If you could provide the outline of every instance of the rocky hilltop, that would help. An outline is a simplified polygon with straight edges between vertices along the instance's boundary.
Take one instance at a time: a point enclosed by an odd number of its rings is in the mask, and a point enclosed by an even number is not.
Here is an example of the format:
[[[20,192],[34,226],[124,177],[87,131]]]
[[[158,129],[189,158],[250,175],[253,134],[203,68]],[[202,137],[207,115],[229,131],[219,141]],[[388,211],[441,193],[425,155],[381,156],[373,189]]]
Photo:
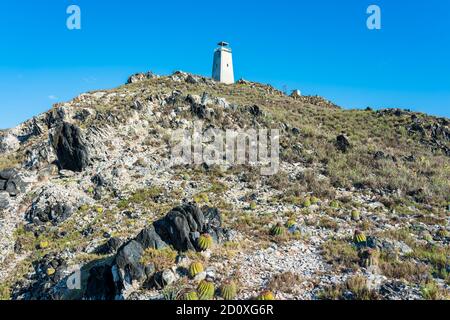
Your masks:
[[[288,96],[270,86],[242,80],[233,85],[226,85],[191,74],[177,72],[167,77],[150,73],[133,75],[123,87],[83,94],[68,102],[56,104],[52,109],[14,128],[0,132],[0,296],[4,299],[384,299],[449,299],[450,248],[450,120],[398,109],[374,110],[344,110],[322,97]],[[262,176],[259,169],[246,164],[224,167],[201,164],[170,166],[171,134],[177,129],[192,129],[195,120],[202,120],[205,128],[229,129],[272,128],[280,130],[280,169],[276,175]]]

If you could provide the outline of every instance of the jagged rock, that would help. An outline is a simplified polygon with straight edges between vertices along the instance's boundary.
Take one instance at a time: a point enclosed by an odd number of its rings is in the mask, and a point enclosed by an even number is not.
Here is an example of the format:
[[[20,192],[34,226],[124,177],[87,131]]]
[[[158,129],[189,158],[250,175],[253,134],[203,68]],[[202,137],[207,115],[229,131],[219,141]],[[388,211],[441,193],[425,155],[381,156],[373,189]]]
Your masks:
[[[207,110],[206,106],[201,104],[200,104],[195,103],[191,104],[191,112],[196,116],[201,119],[203,119],[207,117]]]
[[[20,193],[26,192],[27,183],[23,179],[20,174],[16,169],[7,169],[0,171],[0,190],[6,190],[10,196],[16,196]]]
[[[345,153],[346,152],[347,152],[350,147],[350,143],[347,138],[343,135],[338,135],[336,139],[336,146],[338,150]]]
[[[100,254],[109,254],[116,253],[117,251],[123,243],[123,241],[119,238],[115,237],[111,237],[106,243],[99,247],[96,251]]]
[[[180,251],[195,250],[196,247],[191,238],[191,233],[202,232],[205,228],[203,212],[196,206],[188,204],[186,205],[175,208],[162,219],[159,220],[154,223],[155,230],[165,242],[171,244],[176,250]]]
[[[16,169],[12,168],[7,168],[9,169],[5,169],[1,171],[0,172],[0,179],[4,180],[8,180],[12,178],[18,174],[18,171]]]
[[[59,164],[61,168],[77,172],[83,171],[89,165],[89,154],[88,149],[82,136],[81,130],[72,124],[64,122],[52,139],[54,148],[56,151]]]
[[[18,138],[18,137],[13,134],[8,132],[2,136],[0,136],[0,153],[12,152],[17,150],[20,146],[20,142]]]
[[[151,248],[157,249],[161,249],[167,246],[167,245],[156,232],[154,227],[152,224],[151,226],[142,230],[136,238],[136,241],[140,243],[143,247],[144,249]]]
[[[151,72],[143,73],[137,73],[129,77],[127,81],[127,84],[130,84],[140,82],[149,79],[158,78],[159,76],[150,71]]]
[[[254,105],[250,107],[249,106],[249,111],[253,116],[258,117],[262,115],[262,112],[258,105]]]
[[[10,205],[10,201],[8,193],[4,192],[0,192],[0,210],[4,210],[9,208]]]
[[[132,285],[134,281],[143,281],[146,276],[144,267],[141,262],[141,258],[143,254],[144,249],[140,243],[134,240],[132,240],[121,248],[117,254],[115,260],[115,264],[118,269],[122,288],[126,288],[128,285]]]

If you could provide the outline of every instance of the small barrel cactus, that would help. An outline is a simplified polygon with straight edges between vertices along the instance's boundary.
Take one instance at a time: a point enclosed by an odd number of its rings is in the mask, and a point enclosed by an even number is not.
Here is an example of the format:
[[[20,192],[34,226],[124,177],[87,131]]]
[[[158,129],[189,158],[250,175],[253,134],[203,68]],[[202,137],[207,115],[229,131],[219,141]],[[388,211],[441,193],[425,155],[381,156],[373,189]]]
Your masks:
[[[359,221],[360,219],[360,212],[357,210],[352,210],[351,215],[351,219],[355,221]]]
[[[233,280],[226,280],[222,285],[220,289],[220,293],[222,297],[226,300],[232,300],[236,297],[237,293],[237,287]]]
[[[442,228],[437,231],[437,236],[441,238],[444,238],[449,237],[449,233],[446,229]]]
[[[311,200],[310,198],[306,198],[302,203],[302,206],[305,208],[307,208],[311,206]]]
[[[192,279],[193,278],[200,273],[204,271],[204,268],[202,263],[200,262],[194,262],[190,265],[189,270],[189,275]]]
[[[278,223],[275,226],[274,225],[270,231],[271,235],[276,236],[281,236],[285,234],[286,233],[286,229],[285,228],[282,224]]]
[[[274,295],[271,291],[267,290],[266,290],[262,292],[261,292],[257,298],[257,300],[275,300],[275,296]]]
[[[50,267],[46,270],[47,275],[50,276],[54,275],[56,272],[56,270],[54,268]]]
[[[364,233],[359,230],[356,230],[353,237],[354,243],[358,245],[365,244],[367,243],[367,239]]]
[[[287,229],[294,227],[296,225],[296,221],[293,219],[291,219],[287,221],[285,226],[287,227],[285,228],[289,228]]]
[[[215,291],[215,287],[213,282],[206,280],[202,280],[199,284],[197,289],[199,298],[201,300],[209,300],[213,299]]]
[[[336,200],[332,200],[329,205],[331,208],[338,209],[339,207],[339,202]]]
[[[203,251],[210,249],[213,245],[213,239],[211,235],[207,234],[203,234],[199,237],[198,242],[198,247]]]
[[[189,291],[187,292],[182,295],[182,299],[180,300],[185,300],[189,301],[194,300],[199,300],[198,295],[196,291]]]
[[[320,198],[319,200],[318,198],[313,196],[313,197],[310,198],[311,205],[312,204],[318,204],[320,202]]]
[[[40,240],[39,247],[41,249],[45,249],[49,247],[49,242],[46,240],[42,240],[41,242]]]

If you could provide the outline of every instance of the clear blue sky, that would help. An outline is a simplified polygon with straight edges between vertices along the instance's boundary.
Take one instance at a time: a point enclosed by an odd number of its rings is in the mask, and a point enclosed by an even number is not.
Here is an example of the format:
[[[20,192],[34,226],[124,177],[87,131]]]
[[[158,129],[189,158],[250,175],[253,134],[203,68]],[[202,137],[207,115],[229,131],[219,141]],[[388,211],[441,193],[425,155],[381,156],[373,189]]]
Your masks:
[[[213,51],[219,39],[230,42],[234,52],[236,77],[272,84],[280,88],[286,85],[289,89],[300,88],[304,94],[320,94],[348,108],[383,107],[401,107],[450,117],[450,0],[407,1],[403,0],[331,0],[221,1],[83,0],[3,0],[0,11],[0,128],[10,127],[50,108],[53,103],[68,100],[85,91],[115,87],[124,83],[130,73],[152,70],[157,73],[166,74],[178,69],[210,77]],[[382,10],[382,31],[371,31],[366,28],[366,10],[369,4],[378,4]],[[82,12],[82,30],[72,32],[66,28],[66,8],[71,4],[80,5]]]

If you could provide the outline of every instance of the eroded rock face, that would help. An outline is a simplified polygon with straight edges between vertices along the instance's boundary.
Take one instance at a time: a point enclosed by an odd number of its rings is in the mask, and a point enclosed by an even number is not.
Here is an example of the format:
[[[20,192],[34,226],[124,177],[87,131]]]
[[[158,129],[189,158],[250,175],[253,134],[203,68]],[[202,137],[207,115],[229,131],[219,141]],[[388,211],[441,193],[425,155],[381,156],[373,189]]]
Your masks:
[[[27,220],[38,224],[42,223],[51,222],[57,224],[64,221],[72,215],[81,205],[90,202],[82,193],[73,193],[69,190],[57,185],[49,185],[43,189],[37,197],[33,201],[31,207],[27,210],[26,215]]]
[[[60,168],[77,172],[83,171],[89,164],[89,154],[88,149],[82,135],[81,129],[74,125],[65,122],[56,130],[56,134],[52,137],[53,146],[56,151],[58,161]]]
[[[195,250],[196,249],[194,234],[205,231],[205,220],[202,212],[196,205],[185,205],[173,209],[168,215],[162,219],[155,222],[154,225],[156,232],[164,241],[172,245],[176,250],[181,251]]]

